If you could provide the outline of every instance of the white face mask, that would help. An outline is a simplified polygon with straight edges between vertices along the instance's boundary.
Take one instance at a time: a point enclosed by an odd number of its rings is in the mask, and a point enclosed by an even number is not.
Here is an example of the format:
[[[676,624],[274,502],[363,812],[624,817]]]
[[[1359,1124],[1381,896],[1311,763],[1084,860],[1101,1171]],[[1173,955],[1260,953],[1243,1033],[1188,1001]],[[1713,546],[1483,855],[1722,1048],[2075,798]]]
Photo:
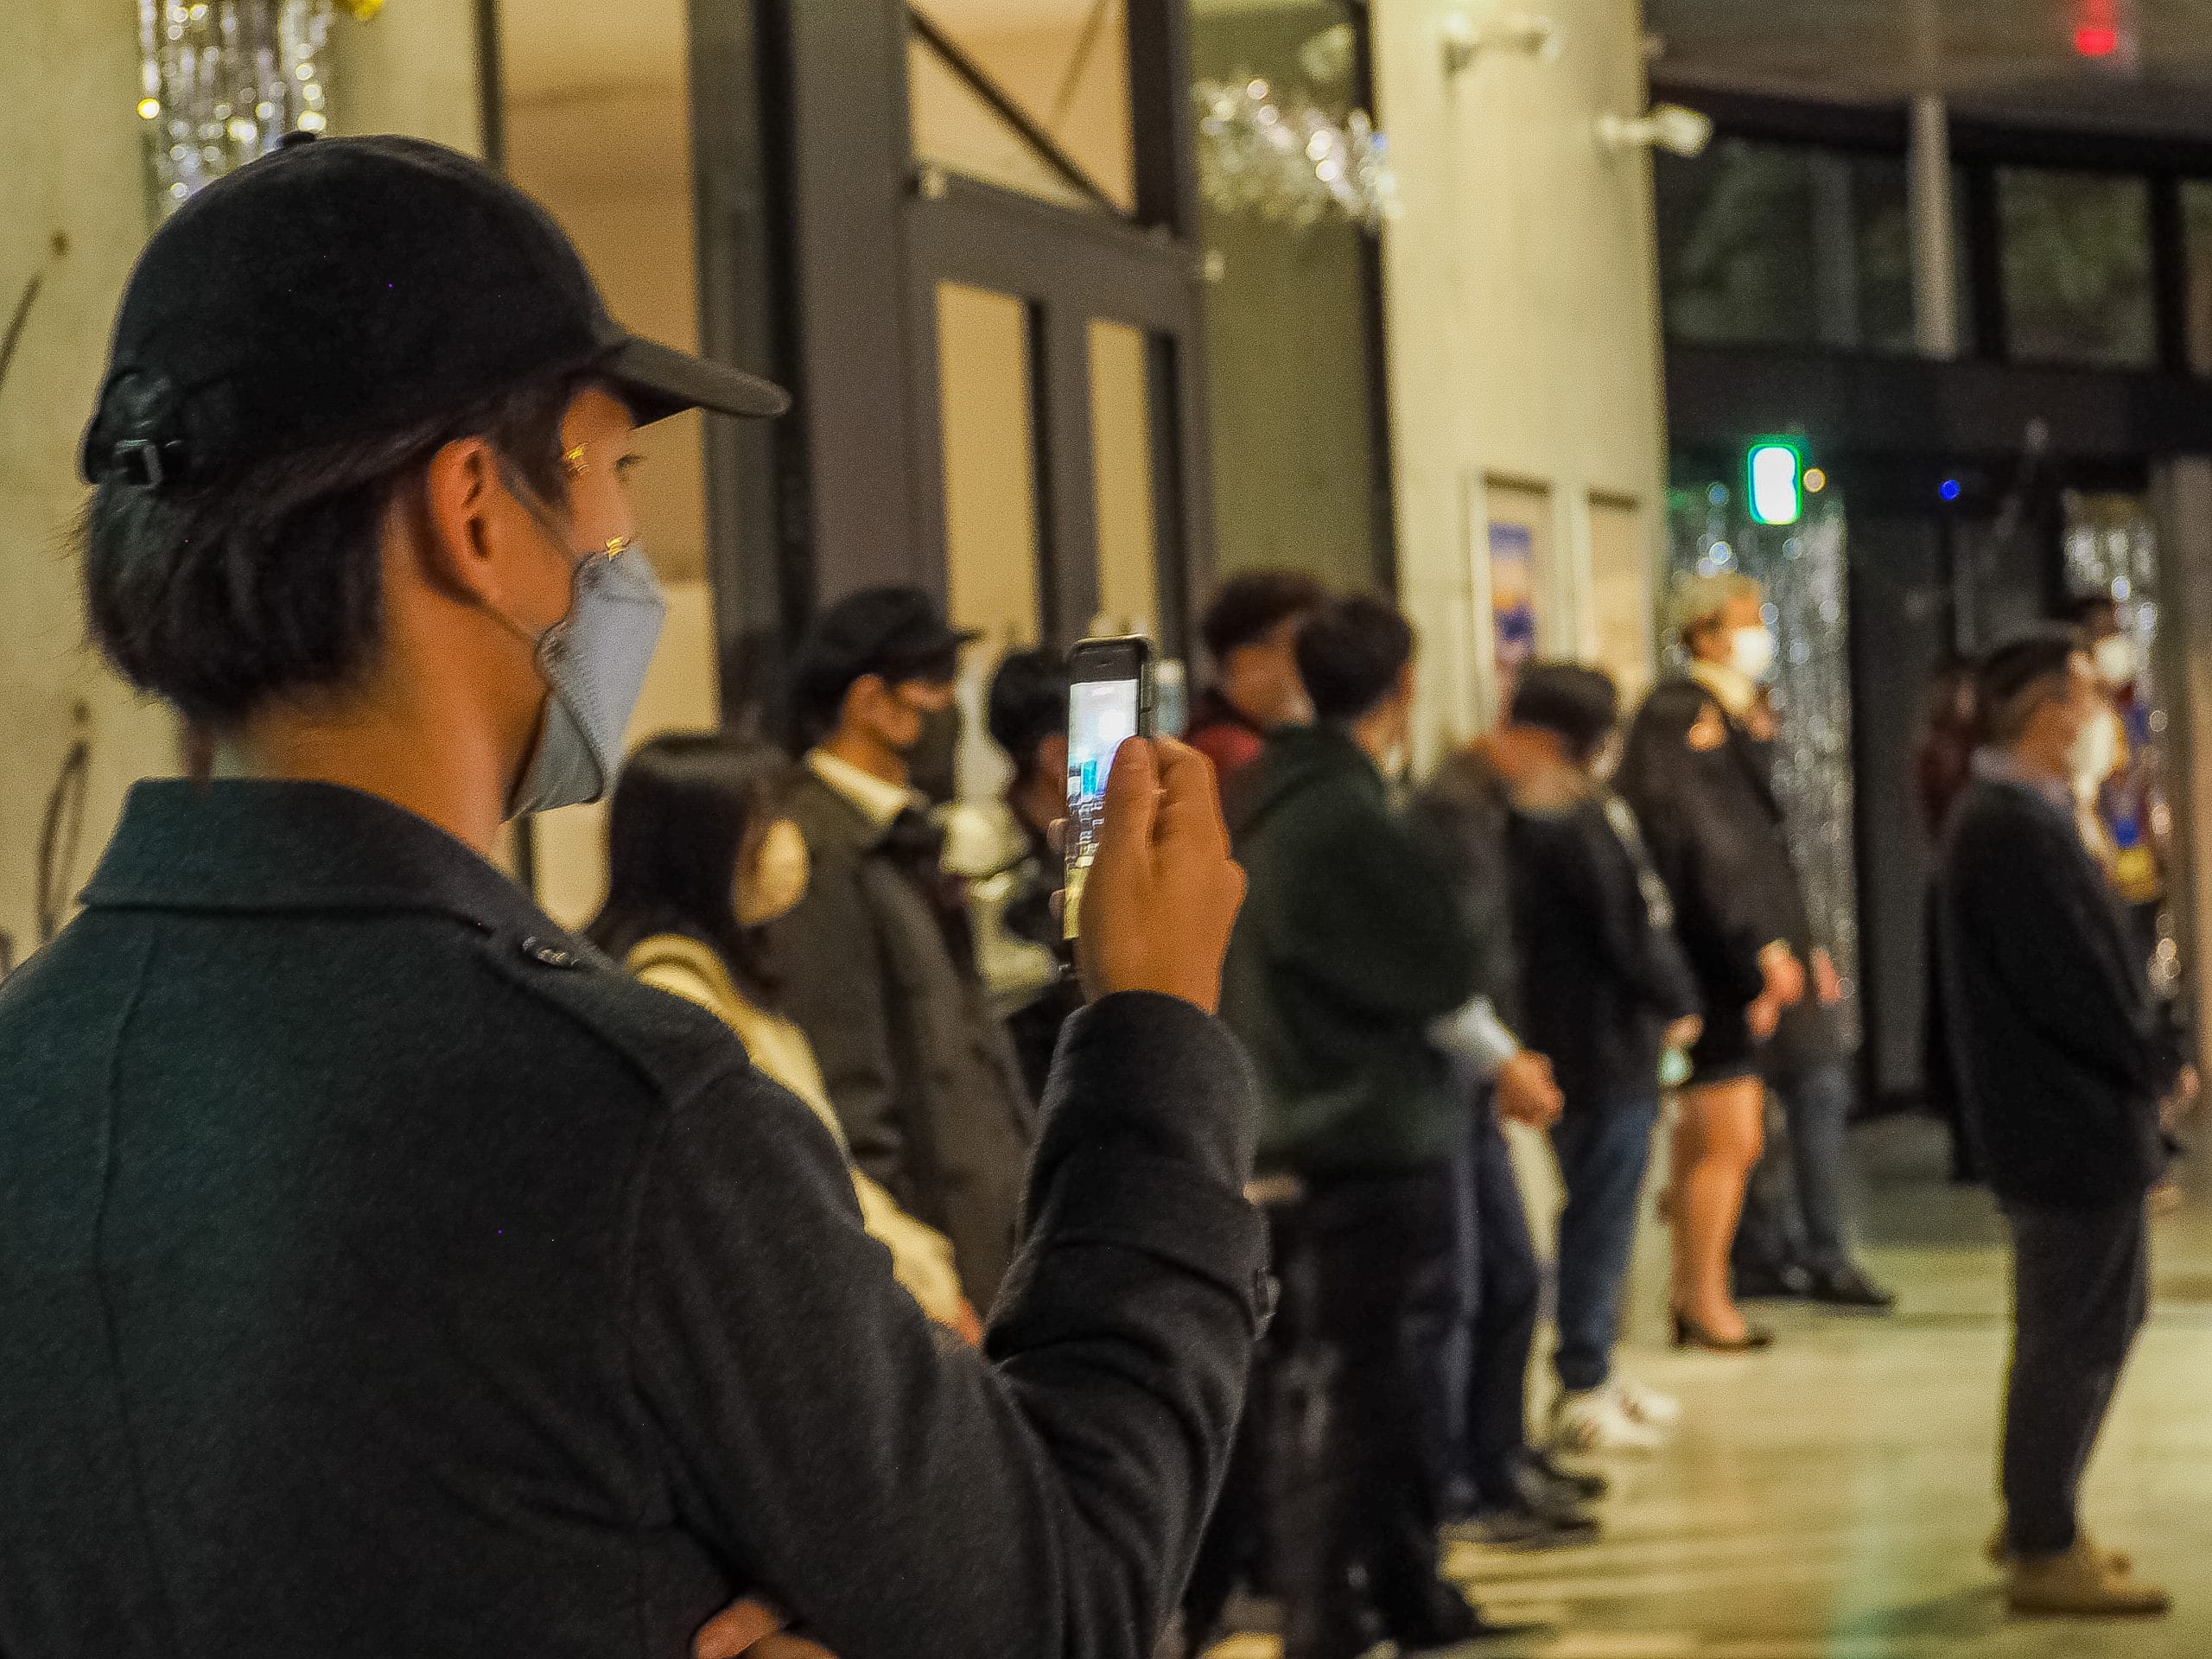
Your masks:
[[[2097,674],[2107,688],[2117,689],[2132,684],[2139,671],[2134,641],[2125,634],[2115,634],[2099,640],[2094,648],[2093,656]]]
[[[792,911],[804,896],[810,876],[810,854],[802,831],[794,821],[779,818],[766,832],[754,855],[749,869],[740,873],[734,898],[734,911],[739,925],[748,928],[764,925]]]
[[[652,567],[630,537],[578,557],[568,552],[561,523],[525,486],[512,481],[509,487],[548,536],[550,550],[571,558],[571,602],[566,617],[551,626],[534,633],[495,608],[492,613],[533,646],[537,667],[548,692],[536,742],[505,807],[508,818],[601,799],[611,787],[622,758],[624,737],[662,632],[668,604]]]
[[[1736,628],[1730,635],[1730,664],[1737,672],[1756,683],[1764,684],[1771,677],[1777,660],[1777,645],[1773,631],[1762,625]]]
[[[2121,732],[2118,715],[2107,707],[2101,709],[2083,725],[2069,750],[2069,766],[2075,789],[2085,797],[2095,793],[2111,775],[2119,763]]]

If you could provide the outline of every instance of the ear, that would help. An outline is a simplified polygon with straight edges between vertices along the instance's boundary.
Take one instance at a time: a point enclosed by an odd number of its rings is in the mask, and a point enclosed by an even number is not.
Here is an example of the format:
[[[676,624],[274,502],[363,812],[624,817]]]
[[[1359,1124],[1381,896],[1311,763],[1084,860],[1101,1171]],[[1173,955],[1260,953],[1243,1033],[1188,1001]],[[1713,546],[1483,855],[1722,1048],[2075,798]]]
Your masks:
[[[1070,741],[1065,734],[1053,734],[1044,738],[1037,747],[1036,757],[1038,768],[1043,775],[1064,779],[1067,772]]]
[[[452,597],[497,604],[505,597],[494,565],[493,506],[502,499],[496,452],[484,437],[469,437],[449,442],[436,451],[426,466],[422,487],[424,533],[421,539],[426,577]]]

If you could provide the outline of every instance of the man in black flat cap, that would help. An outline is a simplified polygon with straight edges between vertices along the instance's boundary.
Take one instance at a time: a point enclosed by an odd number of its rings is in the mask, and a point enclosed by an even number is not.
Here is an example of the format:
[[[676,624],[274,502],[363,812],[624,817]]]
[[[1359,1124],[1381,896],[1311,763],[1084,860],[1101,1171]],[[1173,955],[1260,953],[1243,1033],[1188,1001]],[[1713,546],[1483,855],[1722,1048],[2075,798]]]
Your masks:
[[[889,587],[856,592],[822,613],[802,643],[793,673],[793,712],[806,768],[790,807],[808,842],[813,868],[806,898],[776,929],[788,1007],[812,1043],[856,1162],[913,1213],[951,1238],[963,1290],[978,1310],[991,1307],[1014,1253],[1016,1223],[1035,1119],[1018,1057],[977,972],[964,895],[941,868],[942,838],[928,819],[929,796],[915,786],[918,760],[949,756],[959,733],[955,688],[961,651],[974,637],[950,630],[934,601],[917,588]]]
[[[2160,1615],[2168,1608],[2166,1592],[2136,1577],[2126,1557],[2095,1547],[2077,1521],[2078,1489],[2132,1344],[2147,1313],[2149,1290],[2145,1194],[2162,1173],[2161,1102],[2193,1084],[2165,1035],[2145,971],[2102,870],[2083,843],[2072,792],[2077,753],[2108,708],[2089,655],[2073,630],[2053,628],[2014,639],[1992,652],[1978,678],[1986,740],[1948,830],[1937,888],[1942,967],[1965,1116],[2012,1236],[2015,1336],[2005,1402],[2000,1484],[2005,1513],[1990,1554],[2009,1570],[2008,1602],[2018,1613],[2081,1617]]]
[[[213,780],[140,785],[71,925],[0,988],[0,1645],[8,1659],[732,1659],[777,1622],[848,1659],[1147,1659],[1185,1575],[1222,1470],[1266,1293],[1262,1228],[1243,1197],[1255,1135],[1249,1072],[1211,1011],[1239,893],[1207,765],[1179,745],[1131,743],[1114,769],[1079,962],[1096,1001],[1071,1023],[1026,1194],[1028,1235],[982,1353],[939,1342],[861,1223],[834,1141],[710,1016],[634,982],[548,919],[487,858],[506,817],[604,792],[662,616],[625,483],[633,424],[691,405],[757,416],[781,406],[775,389],[631,338],[608,318],[576,254],[543,212],[476,162],[413,140],[334,139],[294,146],[208,188],[156,233],[129,285],[85,454],[87,611],[108,658],[214,738]]]

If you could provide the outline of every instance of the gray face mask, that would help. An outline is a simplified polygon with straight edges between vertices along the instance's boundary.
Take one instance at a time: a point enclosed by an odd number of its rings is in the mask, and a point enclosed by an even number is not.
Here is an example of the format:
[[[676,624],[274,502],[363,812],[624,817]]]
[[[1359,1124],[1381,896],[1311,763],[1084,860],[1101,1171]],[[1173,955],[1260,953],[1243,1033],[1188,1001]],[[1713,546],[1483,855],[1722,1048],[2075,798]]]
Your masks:
[[[610,789],[622,758],[624,734],[639,699],[664,626],[667,603],[648,561],[631,544],[616,550],[589,553],[575,565],[570,609],[563,620],[535,637],[536,658],[549,693],[535,748],[506,808],[509,817],[598,800]],[[550,531],[553,529],[525,493],[523,499]]]

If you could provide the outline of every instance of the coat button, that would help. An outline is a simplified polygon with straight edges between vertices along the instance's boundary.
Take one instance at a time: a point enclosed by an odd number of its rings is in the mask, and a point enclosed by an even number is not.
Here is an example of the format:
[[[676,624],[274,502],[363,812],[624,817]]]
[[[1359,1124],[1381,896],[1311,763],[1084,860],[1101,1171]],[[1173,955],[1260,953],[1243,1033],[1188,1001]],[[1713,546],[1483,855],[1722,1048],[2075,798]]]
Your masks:
[[[523,955],[549,967],[565,968],[575,966],[576,960],[574,952],[531,936],[522,940],[520,949]]]

